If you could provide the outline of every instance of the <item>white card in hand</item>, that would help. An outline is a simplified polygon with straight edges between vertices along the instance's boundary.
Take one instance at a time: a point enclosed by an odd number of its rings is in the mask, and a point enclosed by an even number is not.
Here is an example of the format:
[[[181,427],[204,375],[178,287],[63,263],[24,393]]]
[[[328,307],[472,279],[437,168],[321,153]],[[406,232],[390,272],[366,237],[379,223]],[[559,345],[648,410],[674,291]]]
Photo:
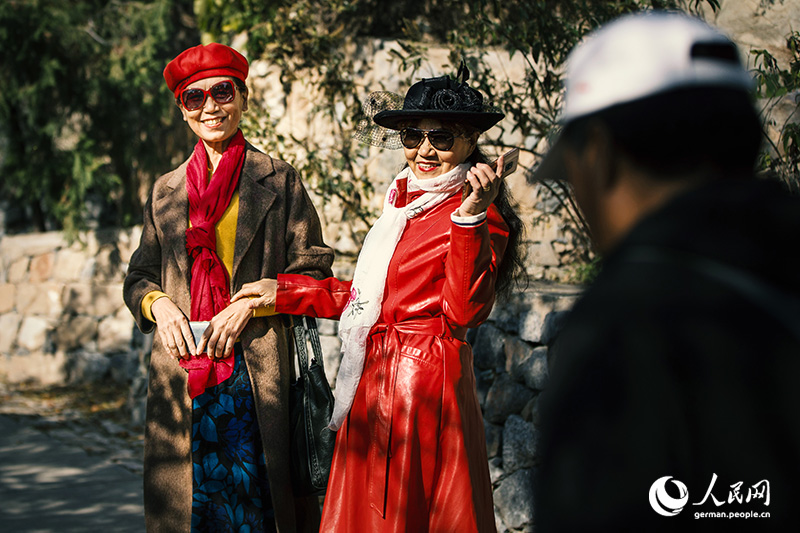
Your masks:
[[[196,346],[199,344],[201,336],[207,328],[210,322],[208,321],[190,321],[189,323],[193,334],[194,340]]]

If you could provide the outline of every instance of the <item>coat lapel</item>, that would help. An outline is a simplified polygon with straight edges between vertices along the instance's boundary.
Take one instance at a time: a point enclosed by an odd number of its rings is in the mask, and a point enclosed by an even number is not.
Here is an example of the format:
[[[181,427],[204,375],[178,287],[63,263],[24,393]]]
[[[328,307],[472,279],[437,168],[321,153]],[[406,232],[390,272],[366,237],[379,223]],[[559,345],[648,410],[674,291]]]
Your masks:
[[[188,197],[185,186],[186,180],[186,162],[177,169],[166,185],[166,193],[157,200],[155,207],[155,220],[161,221],[160,225],[163,233],[162,247],[170,248],[185,280],[190,280],[189,258],[185,246],[185,235],[188,228]]]
[[[267,188],[268,182],[267,178],[275,172],[271,157],[261,158],[257,161],[247,155],[256,149],[248,143],[246,150],[245,160],[239,182],[239,211],[238,215],[233,267],[231,278],[231,293],[238,289],[235,283],[236,277],[242,260],[252,244],[253,240],[277,194]]]

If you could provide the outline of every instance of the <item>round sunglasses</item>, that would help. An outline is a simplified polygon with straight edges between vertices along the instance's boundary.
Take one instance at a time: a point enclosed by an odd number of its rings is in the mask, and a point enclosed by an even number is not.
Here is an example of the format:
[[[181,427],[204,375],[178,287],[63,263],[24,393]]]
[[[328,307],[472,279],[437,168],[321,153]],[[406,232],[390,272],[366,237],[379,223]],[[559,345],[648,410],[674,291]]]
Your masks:
[[[219,104],[224,104],[229,103],[235,99],[235,88],[233,82],[226,80],[212,85],[207,91],[199,88],[192,88],[184,90],[181,94],[179,99],[184,108],[189,111],[196,110],[204,106],[208,96],[210,96]]]
[[[438,150],[447,151],[451,149],[454,143],[455,138],[457,135],[450,131],[441,129],[425,130],[414,128],[403,128],[400,132],[400,139],[404,147],[411,149],[418,147],[422,143],[423,139],[427,138],[431,145]]]

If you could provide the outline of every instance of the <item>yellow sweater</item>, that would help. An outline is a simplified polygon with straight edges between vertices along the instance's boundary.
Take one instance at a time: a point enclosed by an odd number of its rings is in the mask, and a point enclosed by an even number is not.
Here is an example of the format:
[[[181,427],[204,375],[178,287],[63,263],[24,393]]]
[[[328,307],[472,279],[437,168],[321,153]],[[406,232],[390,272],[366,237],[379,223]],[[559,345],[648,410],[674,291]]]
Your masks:
[[[238,219],[239,199],[239,193],[237,189],[233,195],[229,205],[216,226],[217,253],[230,276],[232,275],[234,257],[235,239]],[[141,306],[143,314],[148,320],[155,322],[152,313],[152,305],[157,299],[169,296],[160,291],[151,291],[143,298]],[[254,309],[253,316],[258,317],[274,315],[274,306],[267,307]]]

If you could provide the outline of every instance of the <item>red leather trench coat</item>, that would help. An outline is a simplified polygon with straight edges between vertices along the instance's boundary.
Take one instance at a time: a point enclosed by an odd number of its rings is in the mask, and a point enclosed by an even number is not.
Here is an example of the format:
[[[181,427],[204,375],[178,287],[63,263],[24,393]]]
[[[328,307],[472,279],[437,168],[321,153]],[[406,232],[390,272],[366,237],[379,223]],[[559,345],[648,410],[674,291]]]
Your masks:
[[[320,531],[414,531],[495,532],[491,484],[488,470],[483,421],[476,394],[471,348],[464,339],[467,328],[476,326],[488,317],[494,301],[496,272],[507,242],[508,228],[493,205],[485,222],[475,227],[462,227],[451,222],[450,216],[461,203],[459,194],[409,222],[390,262],[380,320],[371,330],[364,369],[349,416],[339,430]],[[331,278],[319,281],[300,275],[278,275],[277,311],[338,319],[350,295],[350,283]]]

